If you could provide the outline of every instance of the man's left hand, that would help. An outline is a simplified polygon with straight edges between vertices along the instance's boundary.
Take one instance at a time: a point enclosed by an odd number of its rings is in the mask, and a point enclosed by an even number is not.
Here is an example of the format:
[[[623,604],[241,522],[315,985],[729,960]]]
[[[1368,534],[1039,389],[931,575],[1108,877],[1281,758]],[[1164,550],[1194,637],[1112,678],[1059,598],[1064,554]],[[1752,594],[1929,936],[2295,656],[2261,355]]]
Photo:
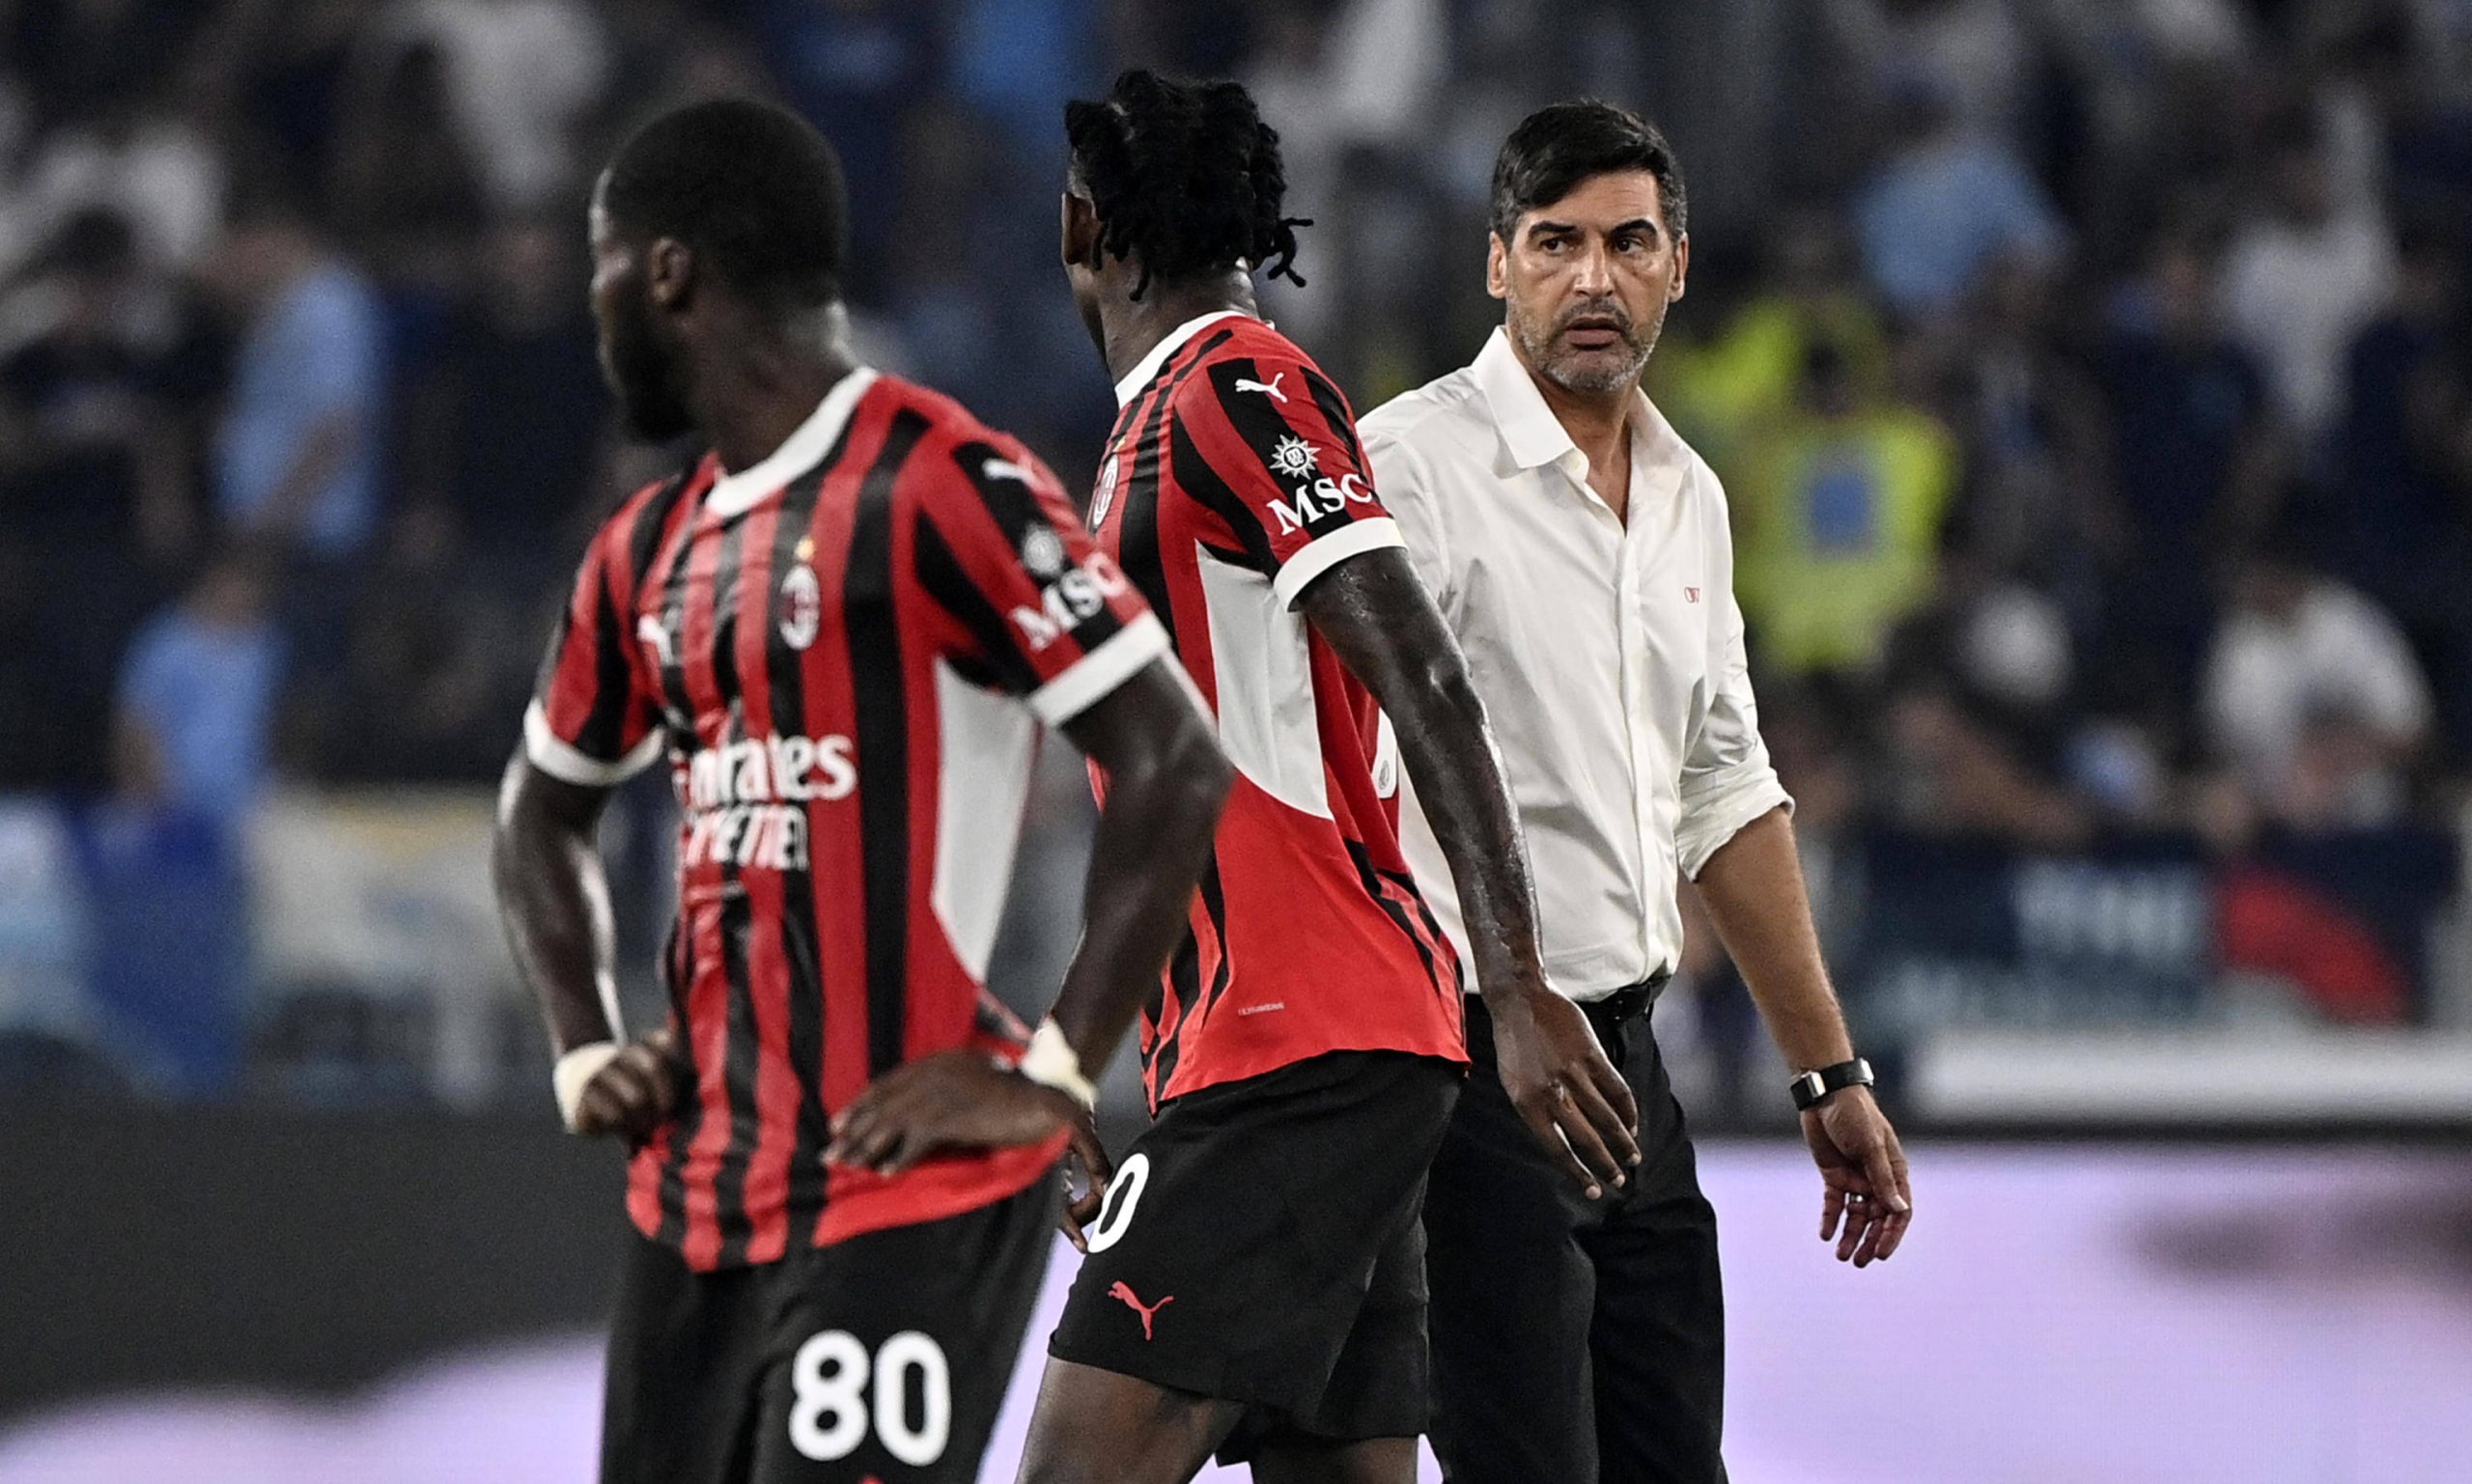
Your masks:
[[[1114,1163],[1097,1134],[1092,1116],[1085,1110],[1073,1124],[1069,1156],[1081,1164],[1085,1181],[1081,1194],[1075,1195],[1068,1183],[1059,1227],[1078,1251],[1088,1254],[1086,1227],[1101,1215],[1107,1191],[1114,1173]]]
[[[1081,1122],[1084,1111],[1071,1095],[1037,1082],[977,1051],[957,1049],[906,1063],[868,1085],[833,1121],[833,1138],[824,1157],[828,1162],[860,1166],[889,1177],[940,1152],[1033,1145]]]
[[[1894,1254],[1911,1220],[1912,1202],[1907,1161],[1896,1133],[1866,1086],[1849,1086],[1834,1093],[1818,1106],[1801,1112],[1802,1130],[1825,1184],[1820,1238],[1837,1242],[1837,1258],[1861,1268]]]

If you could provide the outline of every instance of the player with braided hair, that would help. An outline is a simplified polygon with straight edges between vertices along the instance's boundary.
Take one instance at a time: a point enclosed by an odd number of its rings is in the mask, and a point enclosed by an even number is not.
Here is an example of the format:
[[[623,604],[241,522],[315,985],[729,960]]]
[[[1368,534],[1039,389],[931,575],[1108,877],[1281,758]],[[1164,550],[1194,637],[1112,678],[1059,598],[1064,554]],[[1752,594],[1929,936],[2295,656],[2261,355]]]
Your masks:
[[[1146,70],[1126,73],[1108,101],[1067,104],[1067,135],[1080,185],[1102,224],[1099,245],[1110,256],[1136,266],[1131,298],[1138,300],[1153,281],[1183,282],[1246,265],[1304,286],[1293,265],[1298,246],[1294,229],[1311,222],[1279,215],[1285,183],[1277,132],[1263,123],[1249,93],[1231,80],[1179,86]]]
[[[1524,842],[1465,660],[1369,482],[1348,402],[1306,353],[1257,317],[1251,273],[1294,274],[1298,220],[1284,216],[1278,137],[1234,82],[1179,83],[1137,70],[1065,115],[1072,160],[1062,213],[1062,260],[1078,304],[1117,384],[1120,410],[1088,516],[1100,547],[1162,619],[1238,773],[1179,947],[1142,1019],[1143,1072],[1155,1120],[1074,1215],[1086,1257],[1053,1342],[1022,1474],[1034,1484],[1184,1484],[1213,1451],[1270,1484],[1409,1484],[1429,1408],[1420,1202],[1467,1065],[1459,962],[1408,870],[1397,831],[1400,785],[1411,780],[1451,867],[1506,1089],[1537,1137],[1592,1196],[1624,1183],[1636,1159],[1637,1109],[1578,1009],[1546,985]]]

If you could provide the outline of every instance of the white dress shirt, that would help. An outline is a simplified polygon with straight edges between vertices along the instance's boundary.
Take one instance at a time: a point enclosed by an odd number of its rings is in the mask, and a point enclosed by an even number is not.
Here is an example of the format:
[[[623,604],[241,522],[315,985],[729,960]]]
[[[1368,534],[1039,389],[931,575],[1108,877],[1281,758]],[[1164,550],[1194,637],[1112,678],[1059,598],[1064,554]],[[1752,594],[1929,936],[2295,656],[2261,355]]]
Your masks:
[[[1396,518],[1419,569],[1462,645],[1503,751],[1537,881],[1546,968],[1557,989],[1577,1000],[1595,999],[1676,967],[1682,946],[1676,873],[1693,877],[1746,824],[1790,801],[1769,766],[1749,680],[1725,498],[1718,480],[1642,393],[1633,421],[1627,525],[1587,485],[1588,464],[1498,329],[1473,364],[1380,406],[1359,425],[1380,498]],[[1465,954],[1466,936],[1447,865],[1409,789],[1402,787],[1403,843],[1432,909]]]

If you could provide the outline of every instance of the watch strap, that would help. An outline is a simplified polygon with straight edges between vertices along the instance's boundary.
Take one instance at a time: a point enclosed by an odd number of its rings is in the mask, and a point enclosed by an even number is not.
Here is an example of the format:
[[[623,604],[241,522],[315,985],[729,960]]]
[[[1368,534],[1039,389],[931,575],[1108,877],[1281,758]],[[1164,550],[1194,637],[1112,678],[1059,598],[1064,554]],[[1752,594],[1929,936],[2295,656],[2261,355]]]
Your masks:
[[[1792,1079],[1789,1086],[1797,1110],[1810,1110],[1834,1093],[1849,1086],[1871,1086],[1875,1080],[1873,1072],[1867,1059],[1857,1057],[1835,1065],[1804,1072]]]

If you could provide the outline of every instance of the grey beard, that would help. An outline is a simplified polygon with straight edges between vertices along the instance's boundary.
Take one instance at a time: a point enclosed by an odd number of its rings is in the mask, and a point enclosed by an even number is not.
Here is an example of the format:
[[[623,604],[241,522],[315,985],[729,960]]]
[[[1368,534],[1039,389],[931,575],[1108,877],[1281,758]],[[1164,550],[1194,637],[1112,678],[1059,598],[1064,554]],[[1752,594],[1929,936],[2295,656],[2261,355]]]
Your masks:
[[[1582,395],[1601,395],[1638,384],[1652,350],[1654,327],[1648,345],[1637,348],[1636,356],[1626,368],[1612,368],[1602,371],[1578,372],[1550,356],[1551,337],[1536,334],[1532,325],[1522,320],[1515,320],[1512,328],[1531,363],[1538,368],[1545,377],[1565,390]]]
[[[1549,363],[1544,367],[1547,377],[1568,391],[1584,394],[1604,394],[1637,384],[1643,372],[1647,356],[1643,354],[1626,369],[1615,368],[1583,373]]]

